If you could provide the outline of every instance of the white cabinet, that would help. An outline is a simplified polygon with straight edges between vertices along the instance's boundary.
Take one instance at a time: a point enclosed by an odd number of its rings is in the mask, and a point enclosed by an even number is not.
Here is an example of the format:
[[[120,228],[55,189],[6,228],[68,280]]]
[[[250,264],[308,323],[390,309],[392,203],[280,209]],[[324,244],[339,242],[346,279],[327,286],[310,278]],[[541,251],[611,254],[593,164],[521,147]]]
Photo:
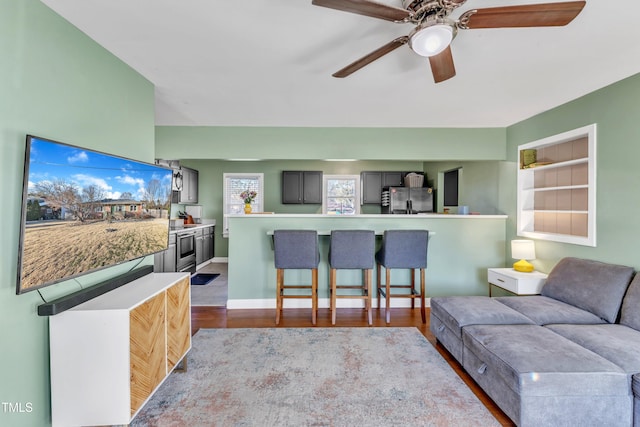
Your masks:
[[[153,273],[49,318],[52,426],[91,425],[127,425],[153,393],[191,348],[190,292],[189,275],[184,273]]]
[[[547,275],[543,273],[535,271],[531,272],[520,272],[516,271],[512,268],[488,268],[489,295],[491,296],[491,285],[496,286],[506,290],[517,295],[533,295],[540,294],[542,288],[547,279]]]
[[[520,161],[518,173],[517,210],[517,235],[527,237],[596,247],[596,124],[585,127],[519,146],[518,151]],[[532,160],[525,160],[530,155]]]

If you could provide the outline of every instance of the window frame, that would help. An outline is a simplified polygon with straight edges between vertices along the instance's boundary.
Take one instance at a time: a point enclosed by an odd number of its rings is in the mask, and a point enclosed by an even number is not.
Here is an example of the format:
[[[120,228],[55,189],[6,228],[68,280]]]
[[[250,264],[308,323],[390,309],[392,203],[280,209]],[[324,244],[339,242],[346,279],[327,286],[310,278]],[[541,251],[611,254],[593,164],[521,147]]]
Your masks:
[[[330,214],[327,212],[328,206],[328,202],[329,194],[327,186],[329,180],[354,180],[354,197],[353,195],[355,212],[352,214],[346,214],[350,216],[355,215],[359,215],[361,211],[360,201],[361,202],[360,196],[361,188],[360,175],[342,174],[331,175],[323,174],[323,184],[322,207],[322,214]]]
[[[228,237],[229,230],[228,229],[228,216],[237,213],[230,212],[230,207],[233,206],[240,205],[244,206],[244,201],[236,202],[229,199],[230,195],[228,193],[228,180],[233,179],[258,179],[258,185],[256,190],[258,194],[252,205],[254,210],[257,212],[264,212],[264,173],[223,173],[223,237]]]

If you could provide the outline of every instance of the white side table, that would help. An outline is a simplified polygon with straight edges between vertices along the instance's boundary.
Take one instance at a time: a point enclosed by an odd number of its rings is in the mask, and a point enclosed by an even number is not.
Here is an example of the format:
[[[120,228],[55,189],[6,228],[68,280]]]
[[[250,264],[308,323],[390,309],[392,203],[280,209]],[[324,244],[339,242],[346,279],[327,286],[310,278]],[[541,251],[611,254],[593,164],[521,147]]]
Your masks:
[[[529,272],[521,272],[517,271],[512,268],[488,268],[489,296],[491,296],[491,286],[493,285],[508,291],[517,295],[539,295],[548,275],[537,271]]]

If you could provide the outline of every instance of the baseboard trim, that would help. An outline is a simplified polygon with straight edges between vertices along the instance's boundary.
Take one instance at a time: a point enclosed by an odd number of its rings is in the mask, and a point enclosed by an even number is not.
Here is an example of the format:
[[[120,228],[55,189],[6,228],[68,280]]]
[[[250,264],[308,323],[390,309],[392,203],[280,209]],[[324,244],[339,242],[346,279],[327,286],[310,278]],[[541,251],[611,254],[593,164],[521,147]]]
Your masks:
[[[273,299],[229,299],[227,302],[227,309],[276,309],[276,301],[274,297]],[[311,301],[303,299],[284,300],[284,308],[311,308]],[[364,304],[362,300],[337,300],[337,308],[363,308]],[[408,299],[399,299],[391,302],[391,308],[407,308],[411,306],[411,301]],[[318,308],[330,308],[330,298],[318,298]],[[425,306],[430,308],[430,298],[426,298],[425,302]],[[415,306],[420,308],[420,300],[415,300]],[[373,307],[377,307],[377,299],[373,298]],[[385,301],[381,300],[381,307],[385,308]]]

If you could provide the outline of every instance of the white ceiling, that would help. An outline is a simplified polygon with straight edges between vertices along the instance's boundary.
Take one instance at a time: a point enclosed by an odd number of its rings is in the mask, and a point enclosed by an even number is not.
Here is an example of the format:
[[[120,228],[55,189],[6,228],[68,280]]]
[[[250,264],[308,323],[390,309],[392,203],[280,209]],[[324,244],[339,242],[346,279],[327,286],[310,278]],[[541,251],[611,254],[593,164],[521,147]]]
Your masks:
[[[343,80],[330,77],[333,72],[412,29],[411,24],[398,24],[316,6],[307,0],[42,0],[44,3],[148,79],[156,86],[156,125],[363,127],[504,127],[640,72],[640,0],[589,0],[580,15],[566,27],[513,29],[461,30],[451,46],[458,75],[440,84],[434,84],[427,59],[415,55],[408,46],[403,46]],[[550,2],[537,0],[468,0],[452,17],[474,8]],[[401,7],[401,0],[380,0],[380,2]]]

